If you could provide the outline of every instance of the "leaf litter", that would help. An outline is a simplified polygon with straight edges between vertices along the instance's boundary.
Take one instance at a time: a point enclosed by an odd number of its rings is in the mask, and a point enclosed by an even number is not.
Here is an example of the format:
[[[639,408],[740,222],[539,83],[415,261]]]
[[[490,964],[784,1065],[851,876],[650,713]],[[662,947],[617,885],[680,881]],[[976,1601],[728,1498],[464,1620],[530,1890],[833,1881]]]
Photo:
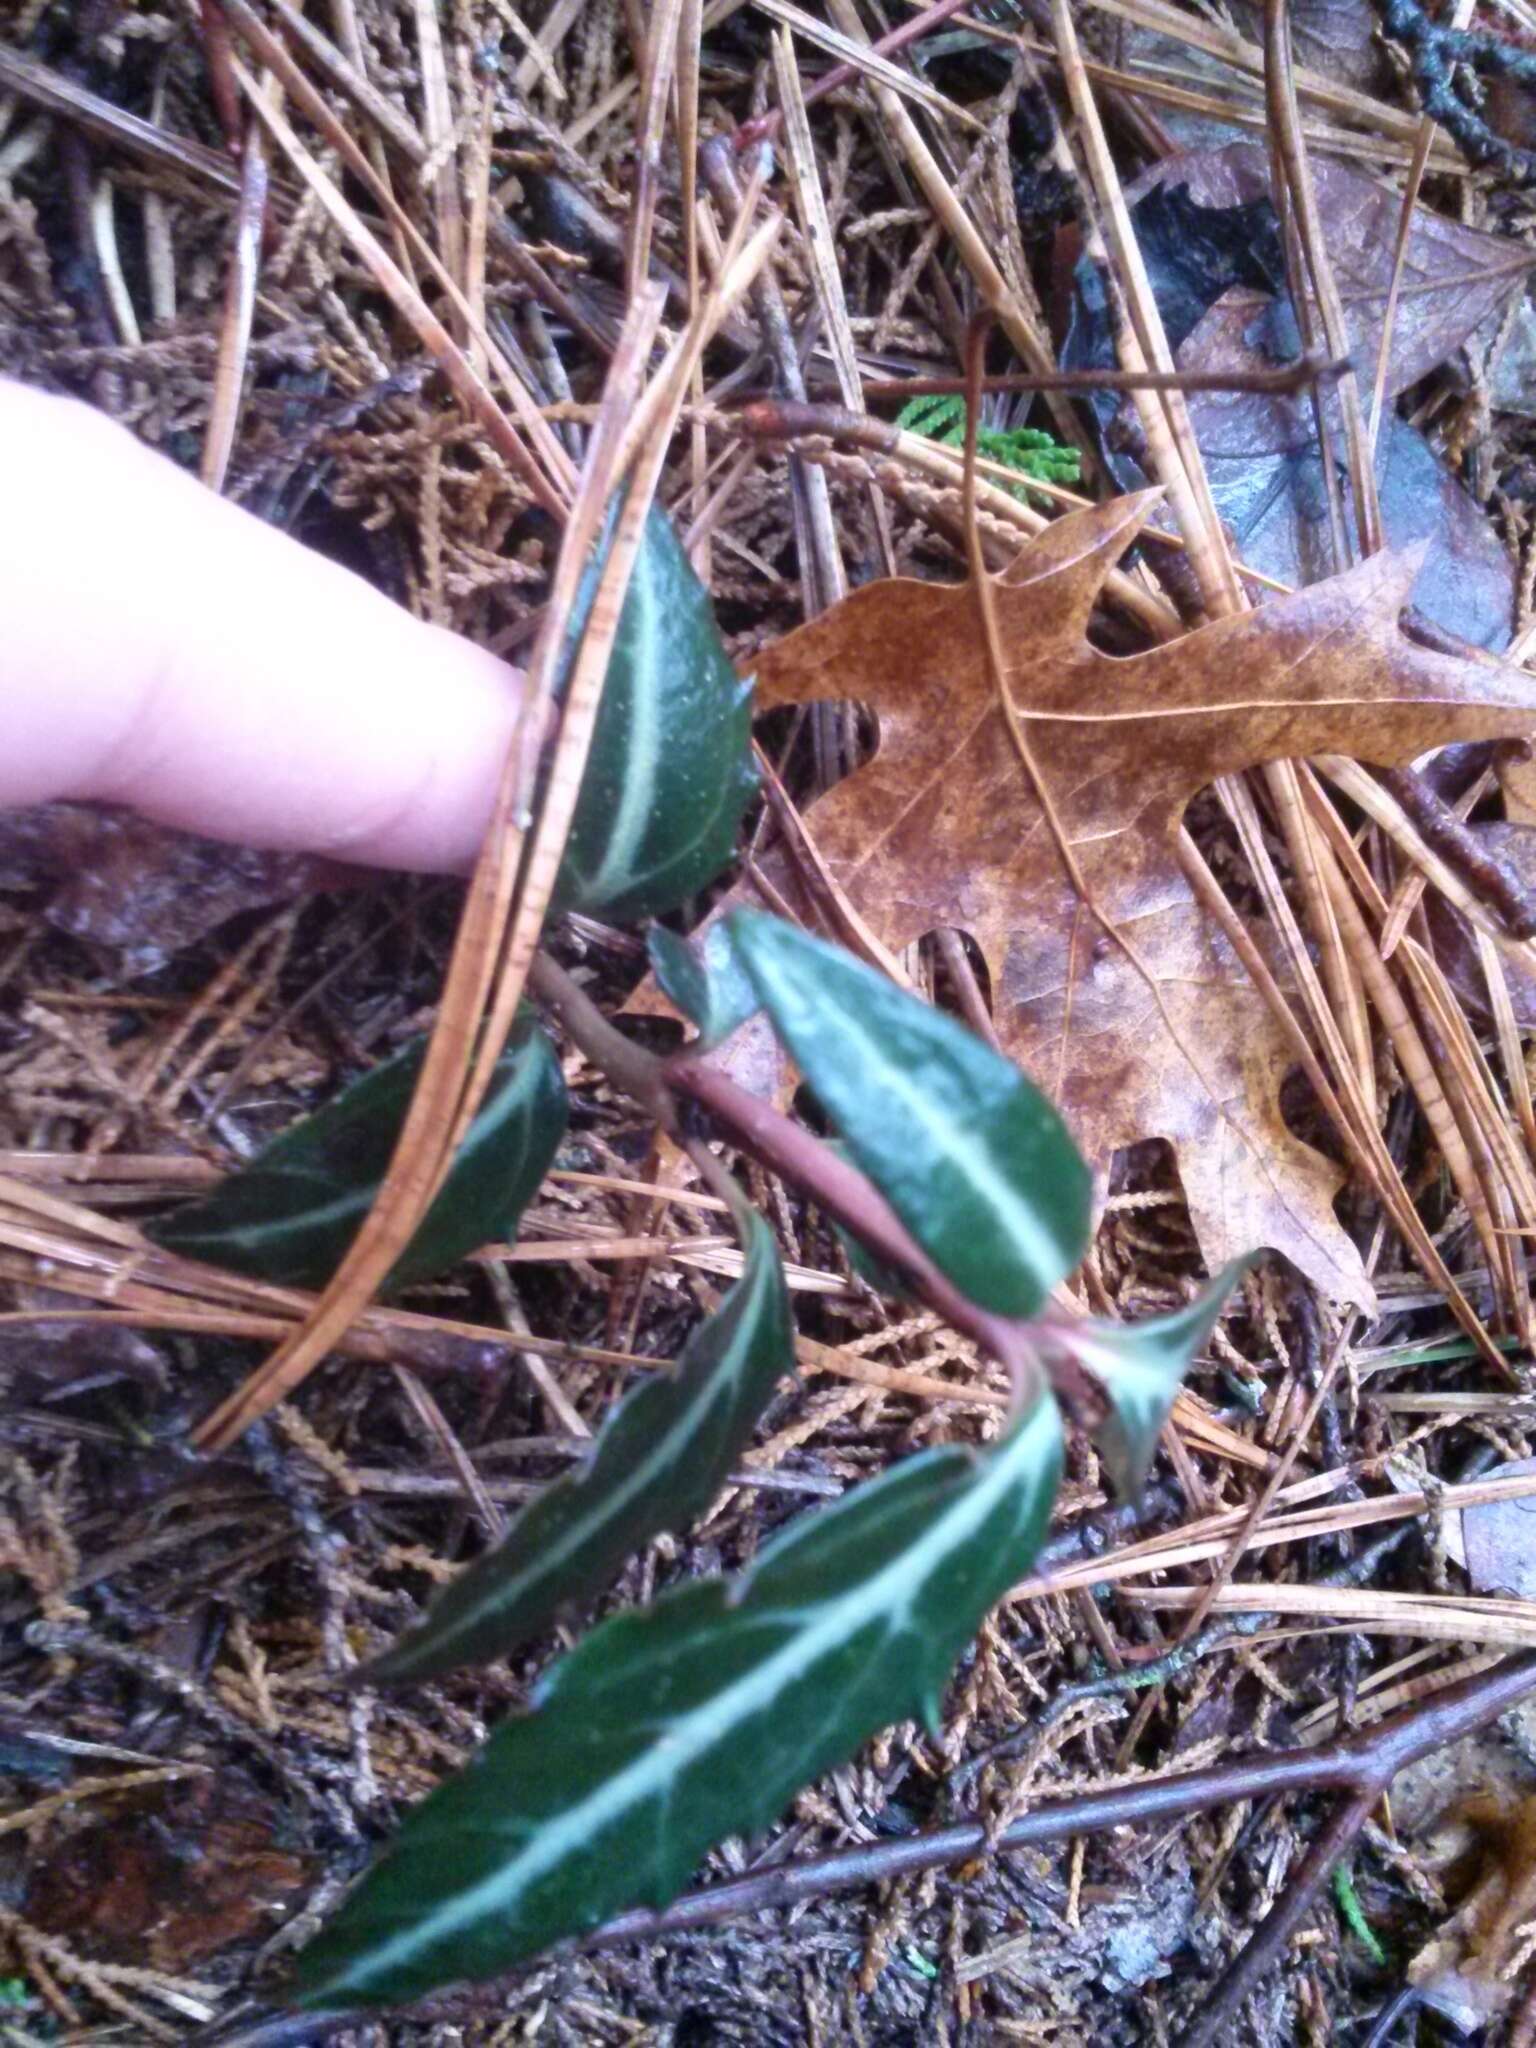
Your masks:
[[[442,905],[412,899],[404,919],[366,896],[312,908],[301,943],[247,952],[218,916],[159,940],[130,887],[86,949],[11,895],[2,904],[7,1326],[5,1819],[37,1806],[63,1763],[71,1799],[0,1840],[21,1924],[4,1923],[37,2012],[124,2016],[148,2039],[228,2005],[255,1946],[285,1918],[266,1894],[214,1950],[155,1957],[148,1986],[122,1973],[143,1958],[82,1916],[65,1923],[20,1850],[40,1867],[103,1795],[87,1788],[138,1766],[37,1746],[42,1736],[158,1760],[169,1753],[224,1773],[253,1771],[286,1868],[307,1886],[355,1868],[358,1836],[387,1838],[395,1815],[465,1757],[479,1724],[523,1698],[547,1644],[501,1673],[360,1713],[342,1681],[355,1659],[399,1635],[492,1512],[528,1501],[651,1361],[675,1356],[712,1302],[686,1245],[719,1231],[688,1185],[655,1183],[646,1133],[568,1053],[573,1129],[518,1248],[589,1243],[550,1266],[476,1261],[413,1298],[448,1369],[431,1374],[437,1422],[388,1365],[338,1361],[257,1442],[205,1471],[179,1468],[177,1425],[250,1367],[237,1313],[292,1313],[132,1250],[137,1222],[376,1066],[417,1030],[437,997],[450,924]],[[1221,1635],[1155,1695],[1108,1692],[1093,1713],[1040,1723],[1040,1699],[1071,1687],[1098,1629],[1122,1659],[1164,1647],[1178,1631],[1108,1591],[1090,1614],[1047,1590],[1003,1606],[948,1700],[942,1741],[907,1729],[807,1794],[779,1854],[941,1818],[955,1760],[1021,1727],[1035,1746],[987,1781],[997,1808],[1136,1768],[1155,1772],[1190,1738],[1286,1743],[1297,1713],[1389,1691],[1405,1658],[1435,1684],[1479,1643],[1469,1603],[1455,1603],[1461,1642],[1413,1633],[1441,1597],[1432,1510],[1371,1582],[1375,1635],[1329,1637],[1329,1579],[1354,1538],[1325,1476],[1348,1461],[1369,1515],[1386,1498],[1373,1462],[1399,1428],[1419,1435],[1429,1477],[1526,1452],[1519,1410],[1372,1408],[1371,1400],[1501,1398],[1314,1116],[1265,1128],[1314,1175],[1314,1213],[1346,1282],[1373,1264],[1384,1319],[1335,1324],[1279,1266],[1252,1278],[1200,1367],[1142,1530],[1115,1524],[1082,1463],[1062,1507],[1062,1544],[1086,1536],[1106,1584],[1122,1584],[1136,1535],[1174,1551],[1181,1536],[1231,1517],[1312,1403],[1330,1356],[1342,1366],[1338,1397],[1319,1398],[1301,1478],[1324,1503],[1270,1558],[1315,1599],[1267,1637]],[[1203,1823],[1163,1832],[1149,1872],[1139,1836],[817,1902],[795,1921],[532,1965],[493,2019],[456,2015],[478,2039],[511,2013],[565,2039],[618,2038],[639,2023],[708,2038],[934,2038],[1075,2026],[1095,2039],[1156,2038],[1237,1943],[1245,1891],[1271,1882],[1268,1846],[1238,1841],[1227,1874],[1191,1917],[1220,1845]],[[352,554],[388,588],[492,644],[519,645],[547,577],[545,540],[518,480],[384,317],[338,227],[294,212],[279,178],[279,218],[291,239],[267,257],[230,488]],[[227,246],[224,190],[194,154],[173,171],[121,153],[110,119],[86,132],[117,225],[91,226],[56,201],[70,118],[7,102],[0,263],[3,361],[22,374],[93,397],[181,459],[194,459],[212,404]],[[850,1279],[832,1233],[769,1192],[788,1253],[830,1291],[795,1296],[807,1377],[783,1395],[713,1515],[630,1566],[612,1602],[748,1557],[816,1491],[839,1488],[926,1445],[969,1441],[1001,1396],[984,1369],[927,1319],[883,1308]],[[833,367],[821,334],[850,335],[864,377],[956,368],[970,219],[1020,274],[1010,222],[973,133],[920,113],[959,194],[958,215],[934,216],[909,135],[857,85],[812,112],[843,304],[790,236],[779,265],[814,390]],[[507,41],[490,158],[474,158],[477,118],[427,118],[404,13],[360,6],[363,61],[384,82],[361,113],[316,69],[332,105],[365,138],[458,152],[471,184],[493,162],[498,178],[554,164],[615,231],[628,206],[639,67],[618,9],[557,7]],[[862,583],[884,547],[908,575],[954,582],[959,496],[932,474],[821,449],[795,470],[755,454],[702,523],[711,582],[745,673],[801,618],[807,558],[823,548],[797,476],[829,476],[842,574]],[[491,236],[492,293],[557,433],[578,441],[620,269]],[[1179,1183],[1155,1151],[1108,1149],[1089,1300],[1130,1317],[1183,1306],[1211,1247],[1192,1236]],[[174,138],[216,142],[209,87],[179,20],[142,9],[143,35],[44,21],[26,53]],[[1318,2004],[1363,2014],[1381,2002],[1323,1920],[1254,2010],[1254,2038],[1289,2039]],[[1469,1231],[1378,1044],[1392,1145],[1466,1287],[1490,1301]],[[812,707],[783,765],[825,863],[824,814],[858,755],[847,719]],[[703,70],[708,121],[748,113],[762,21],[741,9],[710,31]],[[1381,74],[1322,111],[1400,167],[1416,116]],[[1403,1865],[1371,1846],[1356,1856],[1371,1916],[1429,1934]],[[1146,1900],[1159,1955],[1099,1964],[1089,1938],[1127,1891]],[[639,957],[590,918],[562,941],[605,996],[620,997]],[[143,1317],[172,1391],[139,1353],[91,1351],[84,1315]],[[965,961],[928,944],[905,953],[905,970],[944,1001],[969,1001]],[[1203,809],[1192,821],[1246,916],[1254,912],[1225,826]],[[1518,214],[1468,203],[1495,227],[1502,292],[1527,261]],[[143,316],[165,308],[169,248],[176,315],[147,338],[122,331],[112,255]],[[717,475],[679,451],[667,494],[688,518]],[[1415,231],[1457,238],[1461,185],[1432,187]],[[1405,884],[1382,830],[1345,813],[1383,887]],[[604,1244],[646,1242],[639,1286],[609,1293]],[[1396,217],[1386,201],[1358,245],[1379,290]],[[1236,1000],[1238,969],[1191,917],[1191,953]],[[120,1810],[172,1822],[180,1810],[155,1785],[125,1786]],[[1262,1097],[1275,1080],[1276,1034],[1249,994]],[[994,507],[1000,570],[1038,510]],[[657,218],[663,262],[688,270],[670,190]],[[41,1613],[74,1635],[66,1657],[17,1633]],[[73,1396],[43,1332],[79,1332]],[[1399,389],[1435,383],[1442,415],[1457,396],[1432,355]],[[445,217],[408,179],[406,203],[435,237]],[[505,22],[449,31],[455,63]],[[793,864],[759,839],[754,866],[789,883]],[[807,86],[825,62],[808,43],[794,53]],[[1515,482],[1518,435],[1491,452]],[[1523,536],[1519,493],[1501,495],[1502,515]],[[1406,293],[1398,321],[1414,335],[1421,297]]]
[[[1397,629],[1413,566],[1388,558],[1149,652],[1116,660],[1093,649],[1085,629],[1105,573],[1151,507],[1124,500],[1058,521],[997,580],[1011,694],[1030,739],[1040,791],[1030,788],[986,670],[971,592],[927,582],[878,582],[765,653],[757,667],[764,707],[853,695],[878,714],[875,757],[807,810],[806,822],[839,890],[893,952],[942,926],[967,932],[980,947],[1001,1042],[1062,1106],[1084,1152],[1104,1169],[1117,1149],[1147,1137],[1173,1145],[1196,1236],[1211,1271],[1258,1245],[1281,1251],[1331,1299],[1366,1306],[1371,1298],[1357,1249],[1332,1213],[1340,1172],[1286,1127],[1280,1096],[1295,1055],[1221,933],[1211,928],[1179,866],[1174,842],[1188,801],[1208,782],[1282,754],[1339,750],[1390,766],[1457,739],[1524,735],[1533,720],[1527,692],[1516,680],[1418,648]],[[1134,937],[1134,960],[1089,920],[1053,837],[1055,816],[1109,919]]]
[[[1126,188],[1151,287],[1181,368],[1235,374],[1293,359],[1301,344],[1263,147],[1241,142],[1169,158]],[[1189,408],[1218,511],[1246,565],[1292,586],[1322,580],[1337,568],[1313,410],[1309,396],[1230,391],[1194,393]],[[1392,409],[1384,415],[1375,463],[1388,545],[1430,544],[1412,599],[1416,609],[1462,640],[1497,649],[1510,637],[1515,573],[1506,547],[1466,487],[1423,434]],[[1466,227],[1420,205],[1411,215],[1386,359],[1385,394],[1394,399],[1452,358],[1480,329],[1497,328],[1530,274],[1530,256],[1507,241]],[[1343,163],[1322,159],[1316,167],[1317,202],[1349,316],[1357,360],[1369,383],[1383,345],[1401,201],[1393,188]],[[1074,320],[1062,359],[1085,367],[1113,361],[1112,334],[1090,295],[1103,296],[1095,268],[1085,257],[1077,267]],[[1109,454],[1122,486],[1133,489],[1147,480],[1129,455]],[[1106,422],[1125,422],[1126,408],[1098,400]],[[1336,407],[1331,404],[1336,462],[1343,456]]]

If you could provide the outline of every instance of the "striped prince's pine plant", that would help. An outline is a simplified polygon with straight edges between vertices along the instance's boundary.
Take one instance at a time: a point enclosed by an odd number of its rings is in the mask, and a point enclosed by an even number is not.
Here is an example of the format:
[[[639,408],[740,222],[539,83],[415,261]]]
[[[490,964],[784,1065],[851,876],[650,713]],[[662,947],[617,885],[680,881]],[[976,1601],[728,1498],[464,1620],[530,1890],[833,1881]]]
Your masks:
[[[667,1060],[622,1040],[548,952],[531,985],[591,1060],[668,1124],[727,1199],[741,1247],[739,1276],[686,1342],[673,1370],[645,1379],[611,1410],[582,1468],[552,1484],[359,1676],[373,1686],[416,1684],[544,1642],[557,1617],[578,1617],[638,1549],[706,1512],[795,1362],[789,1299],[774,1236],[694,1133],[702,1110],[727,1140],[791,1182],[844,1232],[869,1270],[918,1298],[1009,1368],[1013,1401],[993,1442],[924,1450],[788,1526],[734,1577],[686,1580],[600,1623],[545,1671],[468,1766],[406,1815],[393,1841],[301,1957],[293,1997],[323,2009],[399,2004],[455,1980],[491,1976],[631,1906],[668,1903],[713,1844],[771,1823],[803,1785],[892,1721],[919,1714],[937,1728],[946,1682],[986,1612],[1030,1566],[1047,1526],[1062,1466],[1063,1405],[1095,1435],[1117,1485],[1139,1487],[1188,1360],[1208,1337],[1234,1276],[1229,1270],[1178,1314],[1126,1328],[1051,1305],[1090,1238],[1091,1178],[1054,1107],[1016,1067],[965,1027],[835,946],[760,912],[736,908],[691,942],[658,925],[649,934],[655,977],[698,1034]],[[679,912],[728,865],[750,794],[748,694],[726,654],[705,595],[663,514],[653,512],[623,612],[559,888],[559,905],[620,920]],[[344,1256],[387,1167],[421,1057],[410,1045],[283,1137],[209,1196],[163,1219],[152,1232],[164,1246],[286,1284],[321,1285]],[[389,1285],[406,1290],[515,1225],[557,1153],[567,1116],[559,1061],[532,1010],[518,1018],[482,1110]],[[740,1090],[702,1055],[759,1014],[793,1060],[834,1136],[825,1139]]]

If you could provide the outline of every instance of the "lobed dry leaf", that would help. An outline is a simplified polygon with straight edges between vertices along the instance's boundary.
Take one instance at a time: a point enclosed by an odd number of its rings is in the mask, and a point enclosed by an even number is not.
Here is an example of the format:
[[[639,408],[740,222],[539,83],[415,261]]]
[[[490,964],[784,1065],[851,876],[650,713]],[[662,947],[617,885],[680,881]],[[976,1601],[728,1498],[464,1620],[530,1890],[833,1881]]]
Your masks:
[[[1357,1250],[1332,1213],[1341,1171],[1285,1125],[1279,1097],[1293,1057],[1262,999],[1193,899],[1173,841],[1187,803],[1203,785],[1268,760],[1332,751],[1393,765],[1455,740],[1528,733],[1536,722],[1536,684],[1519,672],[1435,655],[1405,639],[1396,623],[1414,578],[1413,556],[1379,556],[1328,582],[1142,654],[1114,659],[1091,646],[1086,629],[1103,580],[1156,502],[1149,494],[1086,510],[1054,524],[995,583],[1014,699],[1035,767],[1021,761],[989,680],[972,590],[899,579],[870,585],[765,652],[757,667],[761,706],[858,699],[879,716],[876,756],[810,807],[807,828],[836,885],[883,946],[898,950],[940,927],[969,931],[986,959],[1000,1040],[1062,1107],[1089,1158],[1104,1165],[1118,1147],[1153,1136],[1174,1146],[1200,1248],[1211,1268],[1258,1245],[1281,1251],[1333,1300],[1368,1305],[1372,1296]],[[1050,813],[1054,813],[1113,936],[1073,886]]]
[[[1400,291],[1392,322],[1387,391],[1392,397],[1415,385],[1485,323],[1496,321],[1530,273],[1532,258],[1525,244],[1474,229],[1421,205],[1414,208],[1405,249]],[[1346,306],[1357,365],[1369,387],[1381,346],[1394,267],[1394,250],[1402,209],[1402,193],[1392,186],[1332,157],[1318,156],[1312,171],[1337,283]],[[1271,195],[1269,155],[1262,143],[1245,141],[1168,158],[1128,185],[1127,202],[1133,203],[1156,184],[1182,184],[1201,207],[1239,206]],[[1246,294],[1249,318],[1262,309],[1260,294]]]

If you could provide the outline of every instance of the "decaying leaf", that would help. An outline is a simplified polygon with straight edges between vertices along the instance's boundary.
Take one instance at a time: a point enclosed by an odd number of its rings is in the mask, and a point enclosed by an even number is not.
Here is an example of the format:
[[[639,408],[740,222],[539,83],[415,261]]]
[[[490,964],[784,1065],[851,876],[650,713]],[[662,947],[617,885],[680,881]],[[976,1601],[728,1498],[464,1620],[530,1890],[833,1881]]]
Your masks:
[[[154,1788],[118,1803],[103,1817],[45,1834],[25,1899],[26,1916],[42,1931],[65,1938],[100,1960],[145,1966],[177,1976],[237,1944],[271,1937],[313,1883],[315,1858],[304,1847],[301,1825],[274,1808],[271,1796],[242,1773],[228,1768]]]
[[[1478,231],[1422,205],[1414,210],[1406,248],[1401,289],[1393,320],[1387,388],[1389,396],[1406,390],[1442,362],[1484,321],[1496,316],[1529,274],[1532,259],[1525,245]],[[1402,199],[1401,191],[1337,159],[1319,156],[1314,168],[1318,207],[1328,235],[1329,255],[1345,305],[1357,358],[1368,388],[1378,357],[1385,320]],[[1155,184],[1183,184],[1199,206],[1210,208],[1250,203],[1272,192],[1269,159],[1263,143],[1255,140],[1167,159],[1126,190],[1132,204]]]
[[[1423,2002],[1468,2033],[1495,2020],[1525,1982],[1526,1930],[1536,1912],[1532,1857],[1536,1847],[1536,1698],[1528,1696],[1497,1722],[1434,1750],[1407,1767],[1392,1784],[1391,1807],[1394,1830],[1421,1869],[1435,1876],[1451,1909],[1407,1965],[1405,1974]],[[1447,1539],[1453,1537],[1453,1525],[1485,1512],[1482,1507],[1445,1515]]]
[[[1293,359],[1300,347],[1300,328],[1288,295],[1267,150],[1243,140],[1162,160],[1127,189],[1137,241],[1169,341],[1181,369],[1228,374],[1235,388],[1192,395],[1189,414],[1218,509],[1245,564],[1292,585],[1318,580],[1334,568],[1329,505],[1312,396],[1239,389],[1245,374]],[[1480,645],[1499,648],[1509,640],[1515,573],[1508,549],[1482,509],[1427,438],[1387,406],[1375,458],[1382,516],[1389,546],[1430,543],[1414,604],[1443,628]],[[1416,206],[1411,218],[1388,353],[1385,395],[1392,400],[1453,355],[1485,322],[1494,328],[1530,270],[1526,249]],[[1369,390],[1382,342],[1401,203],[1399,191],[1342,162],[1320,158],[1315,168],[1316,200],[1345,309],[1354,356]],[[1101,271],[1086,257],[1077,268],[1072,328],[1063,355],[1073,365],[1112,366],[1117,359]],[[1113,432],[1104,447],[1122,489],[1136,489],[1147,479]],[[1129,402],[1100,397],[1094,407],[1101,424],[1134,417]],[[1335,460],[1343,474],[1344,444],[1336,399],[1329,401]]]
[[[1202,785],[1265,760],[1332,750],[1391,765],[1453,740],[1526,733],[1536,726],[1536,690],[1525,675],[1439,656],[1408,641],[1396,626],[1416,566],[1411,556],[1378,556],[1337,578],[1132,658],[1112,659],[1090,645],[1085,632],[1102,580],[1153,504],[1144,495],[1091,508],[1054,524],[995,581],[1002,636],[1032,769],[1021,761],[989,681],[971,589],[900,579],[870,585],[770,649],[757,661],[760,705],[859,699],[879,716],[876,756],[812,806],[808,828],[835,881],[879,940],[894,951],[943,926],[970,931],[986,960],[1001,1043],[1061,1107],[1088,1157],[1102,1163],[1133,1139],[1161,1136],[1175,1147],[1193,1222],[1210,1269],[1262,1245],[1281,1251],[1332,1298],[1370,1302],[1358,1253],[1331,1210],[1340,1172],[1285,1126],[1278,1099],[1292,1057],[1261,998],[1193,900],[1174,853],[1184,806]],[[1077,895],[1055,835],[1058,823],[1112,934]]]
[[[1444,970],[1457,997],[1474,1017],[1485,1020],[1490,1014],[1488,979],[1467,920],[1448,902],[1431,892],[1426,901],[1429,926],[1437,961]],[[1486,857],[1501,864],[1527,891],[1536,890],[1536,830],[1529,824],[1489,822],[1472,824],[1469,829],[1473,842]],[[1502,953],[1499,963],[1516,1023],[1523,1029],[1536,1029],[1536,976],[1522,956]],[[1518,802],[1505,784],[1505,808],[1512,811]]]
[[[1407,1977],[1423,2001],[1465,2035],[1494,2022],[1512,2003],[1523,1961],[1528,1957],[1531,1921],[1536,1914],[1536,1798],[1486,1794],[1461,1801],[1441,1820],[1440,1839],[1454,1845],[1471,1836],[1471,1876],[1452,1915],[1408,1965]],[[1446,1860],[1468,1862],[1466,1855]]]
[[[240,913],[290,902],[318,890],[358,886],[363,873],[314,856],[236,848],[167,827],[116,806],[58,803],[0,812],[0,889],[42,889],[46,921],[79,940],[111,950],[127,977],[148,973]]]

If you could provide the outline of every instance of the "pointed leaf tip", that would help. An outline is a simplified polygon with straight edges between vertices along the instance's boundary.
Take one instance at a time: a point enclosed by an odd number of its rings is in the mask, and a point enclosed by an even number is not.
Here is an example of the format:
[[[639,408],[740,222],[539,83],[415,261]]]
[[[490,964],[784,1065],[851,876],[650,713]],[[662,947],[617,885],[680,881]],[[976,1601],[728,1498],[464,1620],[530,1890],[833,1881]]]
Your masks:
[[[846,1759],[868,1735],[935,1702],[982,1617],[1030,1565],[1045,1531],[1060,1472],[1063,1434],[1054,1402],[1043,1397],[986,1457],[953,1446],[919,1454],[779,1535],[741,1579],[678,1585],[649,1608],[603,1624],[550,1672],[531,1713],[504,1722],[474,1762],[409,1814],[394,1849],[373,1869],[299,1961],[300,2000],[317,2008],[405,2001],[450,1980],[489,1977],[632,1904],[663,1905],[678,1893],[712,1843],[768,1824],[804,1783]]]
[[[762,913],[738,909],[728,920],[732,941],[777,1031],[855,1158],[935,1263],[974,1301],[1002,1315],[1031,1316],[1083,1255],[1089,1235],[1091,1177],[1056,1110],[1016,1067],[955,1020],[911,995],[843,951]]]
[[[687,941],[661,925],[653,925],[647,933],[647,947],[656,981],[671,1003],[696,1026],[700,1037],[694,1050],[705,1051],[722,1041],[762,1007],[756,989],[734,950],[725,922],[716,921]]]
[[[426,1047],[420,1037],[291,1128],[207,1196],[145,1226],[147,1236],[167,1250],[281,1285],[321,1288],[335,1271],[376,1197],[406,1117]],[[440,1191],[384,1285],[392,1291],[434,1276],[489,1240],[509,1236],[551,1164],[566,1127],[567,1099],[559,1062],[546,1035],[525,1009],[495,1066],[487,1094]]]
[[[1251,1260],[1240,1259],[1227,1265],[1191,1303],[1167,1315],[1130,1325],[1096,1319],[1073,1325],[1067,1343],[1074,1356],[1094,1373],[1110,1399],[1110,1412],[1096,1433],[1096,1443],[1119,1496],[1134,1499],[1143,1487],[1162,1430],[1190,1362],[1212,1332],[1232,1290]]]
[[[368,1669],[372,1681],[415,1682],[475,1662],[509,1655],[548,1626],[563,1606],[596,1595],[630,1556],[656,1535],[682,1527],[712,1503],[780,1380],[794,1365],[792,1321],[783,1271],[771,1232],[761,1218],[744,1206],[738,1218],[746,1254],[743,1274],[714,1313],[690,1336],[672,1377],[653,1376],[626,1397],[607,1419],[585,1467],[553,1483],[517,1518],[503,1541],[464,1571],[435,1602],[425,1621]]]

